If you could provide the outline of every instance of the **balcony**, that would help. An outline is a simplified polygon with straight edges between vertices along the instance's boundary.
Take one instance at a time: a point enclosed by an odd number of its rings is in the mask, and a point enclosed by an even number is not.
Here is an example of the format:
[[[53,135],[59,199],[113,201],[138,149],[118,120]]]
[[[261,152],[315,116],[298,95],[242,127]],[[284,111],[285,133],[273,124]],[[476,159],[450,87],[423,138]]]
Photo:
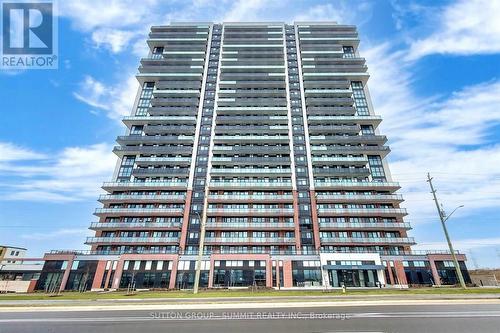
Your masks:
[[[226,222],[213,222],[206,224],[206,229],[209,230],[270,230],[292,230],[295,228],[295,224],[293,222],[287,223],[248,223]]]
[[[213,216],[294,216],[294,208],[240,208],[207,208],[207,214]]]
[[[402,208],[349,208],[318,208],[318,215],[325,216],[332,215],[355,216],[396,216],[400,217],[408,215],[406,209]]]
[[[316,135],[314,136],[310,136],[311,143],[330,143],[347,144],[345,143],[354,144],[374,144],[381,145],[386,144],[387,140],[386,136],[380,135],[350,135],[346,136],[336,135]]]
[[[117,222],[118,223],[110,222],[92,222],[89,229],[94,230],[166,230],[179,229],[181,226],[181,222],[161,223],[155,223],[149,222],[151,223],[139,222],[135,223]]]
[[[289,137],[285,135],[216,135],[214,138],[214,143],[219,144],[232,144],[244,142],[253,142],[274,143],[289,143]],[[252,132],[252,127],[250,126],[243,131]]]
[[[196,124],[196,117],[192,116],[129,116],[123,118],[123,122],[129,129],[133,125],[139,125],[160,124]]]
[[[344,126],[340,125],[334,125],[316,124],[312,124],[308,126],[309,132],[310,134],[317,133],[341,133],[358,134],[362,128],[358,125],[348,125]]]
[[[400,189],[399,183],[395,182],[391,182],[361,181],[357,182],[351,181],[323,181],[315,180],[315,187],[318,189],[341,189],[364,190],[375,190],[396,191]]]
[[[232,243],[241,244],[270,244],[268,245],[275,244],[295,244],[295,238],[279,237],[260,237],[256,238],[248,237],[205,237],[205,245],[227,245]]]
[[[316,80],[318,81],[310,80],[306,80],[308,81],[304,82],[304,87],[306,90],[311,89],[321,88],[336,89],[350,89],[350,81],[346,80]],[[316,58],[302,58],[302,62],[307,61],[309,61],[305,59],[323,59],[320,57]],[[328,58],[326,59],[330,59],[332,58]]]
[[[306,105],[309,106],[344,106],[348,107],[354,105],[354,101],[351,97],[346,98],[336,97],[333,96],[329,97],[307,97],[306,100]],[[326,117],[348,117],[350,118],[354,116],[323,116]],[[315,116],[310,116],[313,117],[317,117]]]
[[[345,97],[350,99],[352,94],[352,90],[350,88],[348,89],[305,89],[305,94],[306,98],[311,97],[319,97],[321,98],[325,96],[331,97],[335,96],[336,97]]]
[[[142,86],[146,82],[166,80],[173,78],[176,80],[194,81],[198,81],[202,79],[203,74],[202,72],[196,73],[192,73],[188,72],[179,72],[161,73],[157,72],[147,73],[139,73],[135,76]],[[176,51],[178,52],[183,52],[185,51]],[[139,67],[142,68],[144,67]]]
[[[232,154],[258,154],[262,155],[267,154],[271,155],[282,154],[290,154],[290,148],[288,145],[284,146],[257,146],[259,145],[251,146],[228,146],[216,145],[212,148],[215,154],[227,154],[225,155]]]
[[[114,153],[119,156],[129,155],[146,154],[190,154],[194,148],[191,146],[183,146],[178,146],[115,146],[113,150]]]
[[[327,244],[331,243],[335,244],[344,243],[342,244],[348,243],[359,244],[357,243],[368,244],[380,244],[403,245],[411,245],[416,244],[413,237],[381,237],[377,238],[347,237],[321,237],[321,244]]]
[[[208,198],[209,202],[250,202],[290,202],[293,200],[293,196],[290,194],[262,195],[254,194],[242,195],[244,194],[236,195],[232,195],[228,194],[220,195],[212,194]]]
[[[319,72],[303,73],[304,80],[309,80],[328,79],[333,80],[344,79],[348,79],[354,81],[360,81],[366,83],[369,77],[369,74],[365,72],[334,72],[325,70],[324,72]],[[328,51],[310,51],[312,55],[324,54],[324,52],[330,52]],[[336,53],[340,54],[344,52],[341,51]],[[307,51],[302,51],[303,54]],[[334,52],[336,51],[331,51]]]
[[[291,175],[291,169],[285,168],[211,168],[211,174],[216,175],[222,175],[226,176],[233,175],[245,175],[266,176],[276,176]]]
[[[320,167],[322,168],[314,168],[312,173],[316,176],[326,176],[339,177],[343,176],[350,177],[359,177],[366,176],[370,175],[370,170],[364,167],[352,168],[338,168],[334,167],[330,168]]]
[[[276,80],[271,77],[268,77],[268,80],[263,81],[259,80],[251,80],[225,81],[221,80],[219,83],[220,88],[227,88],[231,89],[238,88],[285,88],[286,84],[284,80]]]
[[[101,245],[114,244],[159,244],[179,244],[179,237],[87,237],[85,244],[97,244]]]
[[[408,230],[412,229],[409,223],[402,222],[400,223],[340,223],[320,222],[320,230],[349,230],[353,229],[366,230],[401,230],[403,229]]]
[[[336,146],[332,145],[328,146],[320,145],[322,146],[316,146],[311,144],[311,150],[312,154],[320,155],[329,154],[375,154],[380,155],[382,159],[390,152],[390,148],[387,146]]]
[[[155,177],[168,176],[172,177],[176,176],[181,177],[187,177],[189,173],[189,169],[187,168],[137,168],[132,171],[132,175],[141,177],[142,176],[148,176]]]
[[[332,165],[365,165],[368,163],[368,159],[365,157],[347,157],[327,156],[313,156],[312,159],[313,164],[318,165],[325,165],[323,164]]]
[[[223,134],[219,137],[225,138],[224,134],[236,134],[246,133],[251,134],[261,134],[266,135],[270,133],[283,134],[287,135],[288,131],[288,126],[284,125],[258,125],[250,126],[228,125],[224,126],[218,125],[215,131],[217,135]],[[218,111],[218,115],[220,115],[219,110]],[[234,136],[229,136],[232,138]]]
[[[195,127],[193,123],[193,126],[179,125],[164,125],[146,126],[144,129],[144,133],[149,135],[150,134],[157,135],[155,134],[162,135],[171,135],[175,133],[176,134],[190,134],[190,135],[195,133]]]
[[[290,157],[272,157],[274,156],[266,157],[227,157],[213,156],[212,159],[212,165],[222,165],[226,166],[235,165],[290,165]]]
[[[136,157],[135,161],[137,165],[142,165],[146,164],[147,165],[151,164],[156,165],[190,165],[191,163],[191,157]]]
[[[102,217],[105,216],[120,216],[124,215],[147,216],[182,216],[184,212],[184,208],[97,208],[94,213],[94,215]]]
[[[100,195],[98,201],[104,203],[121,202],[125,203],[132,202],[154,202],[152,203],[161,202],[184,202],[185,198],[185,194],[175,195],[164,195],[150,194],[146,195],[130,194],[112,194],[108,195]]]
[[[216,121],[217,125],[224,124],[234,124],[238,125],[245,124],[272,124],[274,125],[279,124],[288,125],[288,120],[287,116],[272,116],[268,115],[256,116],[240,116],[234,115],[236,116],[217,116]],[[265,106],[270,101],[263,101]]]
[[[353,123],[361,125],[373,125],[377,126],[382,120],[380,116],[308,116],[308,123],[313,124],[338,123],[336,124],[343,123]]]
[[[236,116],[240,116],[244,114],[252,115],[259,114],[264,114],[270,116],[272,115],[275,116],[285,115],[287,114],[288,111],[286,106],[249,106],[241,107],[243,106],[222,107],[218,106],[217,111],[218,117],[223,115],[228,114],[228,117]],[[283,117],[286,119],[288,118],[286,116]],[[237,122],[236,125],[240,125]],[[271,126],[276,126],[275,124]]]
[[[132,182],[104,182],[102,188],[106,191],[111,191],[129,189],[161,189],[165,188],[184,189],[187,187],[187,182],[165,182],[161,181],[155,182]]]
[[[194,101],[198,101],[198,99],[197,99],[200,95],[200,90],[196,89],[164,89],[166,90],[160,89],[155,89],[152,94],[156,97],[162,98],[167,97],[175,97],[179,98],[184,97],[195,97]]]
[[[210,188],[215,189],[223,189],[227,188],[236,189],[244,189],[248,188],[257,189],[264,189],[268,188],[277,189],[291,189],[292,185],[291,181],[286,182],[284,181],[274,182],[268,181],[270,182],[256,181],[231,181],[210,181]]]
[[[364,195],[340,194],[332,195],[334,194],[329,194],[317,193],[317,203],[328,202],[342,203],[345,202],[359,202],[382,203],[399,203],[404,201],[402,195],[396,194],[376,194]]]
[[[199,99],[197,98],[177,98],[173,97],[167,98],[159,97],[155,97],[155,98],[151,100],[151,105],[154,107],[197,107],[199,103]],[[157,117],[159,116],[154,116]],[[163,116],[166,117],[168,116]]]
[[[136,145],[145,143],[146,144],[152,144],[154,143],[159,144],[163,143],[163,144],[167,143],[182,144],[192,144],[194,141],[194,136],[181,135],[177,136],[167,135],[169,136],[160,136],[162,135],[155,136],[130,135],[128,136],[118,136],[116,142],[121,145],[132,144],[136,144]]]

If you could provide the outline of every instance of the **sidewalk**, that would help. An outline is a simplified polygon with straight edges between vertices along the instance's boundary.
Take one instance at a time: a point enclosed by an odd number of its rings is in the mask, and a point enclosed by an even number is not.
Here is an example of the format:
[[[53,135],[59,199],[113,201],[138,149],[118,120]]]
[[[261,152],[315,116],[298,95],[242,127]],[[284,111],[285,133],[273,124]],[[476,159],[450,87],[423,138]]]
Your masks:
[[[60,300],[56,299],[46,300],[0,300],[0,311],[38,311],[43,310],[52,311],[59,310],[63,311],[78,310],[98,310],[103,309],[107,310],[146,309],[196,309],[219,308],[230,308],[287,307],[347,306],[357,306],[381,304],[387,305],[408,304],[437,304],[458,303],[476,304],[487,303],[500,304],[500,293],[486,293],[484,294],[417,294],[399,295],[395,294],[383,295],[336,295],[314,296],[265,296],[197,298],[145,298],[123,299],[97,299],[75,300]]]

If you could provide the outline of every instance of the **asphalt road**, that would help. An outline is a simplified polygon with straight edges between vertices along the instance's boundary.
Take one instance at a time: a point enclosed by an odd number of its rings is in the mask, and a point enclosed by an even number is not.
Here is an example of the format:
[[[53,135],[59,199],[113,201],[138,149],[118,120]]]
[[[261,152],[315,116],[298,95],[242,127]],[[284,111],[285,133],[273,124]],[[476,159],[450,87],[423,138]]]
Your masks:
[[[451,304],[447,305],[396,305],[315,307],[254,309],[202,310],[125,310],[25,312],[0,312],[0,333],[35,332],[68,333],[79,332],[113,332],[126,333],[173,332],[177,333],[204,332],[232,333],[237,332],[255,333],[266,332],[280,333],[309,332],[313,333],[350,332],[500,332],[500,304]]]

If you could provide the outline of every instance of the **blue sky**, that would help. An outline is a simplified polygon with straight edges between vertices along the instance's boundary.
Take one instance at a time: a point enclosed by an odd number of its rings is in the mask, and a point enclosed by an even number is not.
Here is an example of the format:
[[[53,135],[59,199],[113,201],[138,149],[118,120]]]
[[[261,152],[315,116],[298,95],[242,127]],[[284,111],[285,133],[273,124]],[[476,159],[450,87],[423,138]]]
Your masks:
[[[392,152],[389,157],[393,178],[401,183],[409,214],[407,220],[414,226],[410,236],[415,236],[420,248],[445,249],[443,236],[425,177],[428,171],[433,174],[440,199],[447,211],[464,204],[449,222],[449,230],[457,248],[469,254],[469,267],[500,267],[500,22],[495,15],[500,12],[500,1],[328,1],[252,0],[230,1],[187,0],[103,1],[80,1],[66,0],[59,3],[59,69],[0,73],[2,110],[0,117],[0,243],[27,247],[31,256],[38,256],[51,249],[84,249],[84,237],[92,233],[86,228],[95,218],[91,213],[99,205],[96,200],[102,182],[111,178],[116,159],[111,152],[116,136],[125,131],[118,119],[129,113],[137,86],[134,76],[140,57],[146,54],[144,39],[151,24],[166,24],[172,21],[300,21],[333,20],[343,24],[358,24],[361,41],[360,52],[367,60],[371,77],[368,83],[376,113],[385,117],[380,130],[389,137]]]

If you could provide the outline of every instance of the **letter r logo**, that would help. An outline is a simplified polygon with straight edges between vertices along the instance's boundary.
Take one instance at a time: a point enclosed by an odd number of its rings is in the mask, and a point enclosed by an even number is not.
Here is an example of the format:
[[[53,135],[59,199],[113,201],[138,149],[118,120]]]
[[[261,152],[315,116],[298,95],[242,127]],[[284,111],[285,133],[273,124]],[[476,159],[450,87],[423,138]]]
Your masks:
[[[2,8],[3,54],[52,54],[53,50],[53,4],[49,2],[42,3],[12,2],[4,2]]]

